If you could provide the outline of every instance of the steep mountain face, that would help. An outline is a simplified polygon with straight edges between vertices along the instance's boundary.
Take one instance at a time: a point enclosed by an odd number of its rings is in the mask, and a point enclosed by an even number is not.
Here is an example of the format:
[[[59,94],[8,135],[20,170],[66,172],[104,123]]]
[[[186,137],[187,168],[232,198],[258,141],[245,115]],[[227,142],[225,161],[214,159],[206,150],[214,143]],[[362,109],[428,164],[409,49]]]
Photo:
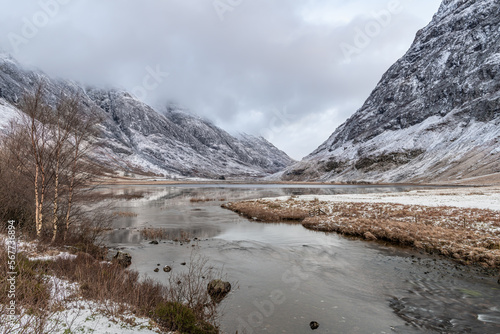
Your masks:
[[[410,50],[388,70],[364,104],[355,114],[336,130],[328,140],[301,162],[283,172],[281,177],[286,180],[373,181],[401,182],[416,181],[448,181],[475,177],[500,172],[500,3],[496,0],[444,0],[438,12],[428,26],[418,32]]]
[[[72,82],[54,80],[39,72],[25,70],[11,58],[0,55],[0,127],[4,127],[10,118],[15,117],[15,106],[25,91],[33,92],[39,81],[44,81],[49,102],[56,103],[58,94],[64,91],[79,92],[85,105],[97,109],[104,120],[101,124],[103,144],[96,157],[104,163],[110,164],[119,171],[137,173],[151,173],[173,177],[179,176],[212,178],[231,177],[259,177],[274,173],[290,165],[294,161],[265,140],[249,136],[241,140],[232,136],[208,122],[171,107],[160,113],[124,91],[84,88]]]

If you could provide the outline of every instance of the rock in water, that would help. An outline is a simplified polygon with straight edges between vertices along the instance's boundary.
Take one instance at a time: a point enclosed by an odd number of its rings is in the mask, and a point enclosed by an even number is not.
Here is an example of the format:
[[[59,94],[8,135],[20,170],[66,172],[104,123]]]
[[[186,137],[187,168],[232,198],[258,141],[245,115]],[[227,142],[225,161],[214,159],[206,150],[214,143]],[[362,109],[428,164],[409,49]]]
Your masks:
[[[114,257],[113,258],[113,262],[116,263],[124,268],[125,268],[131,265],[132,258],[130,254],[125,252],[118,251]]]
[[[169,272],[173,269],[169,266],[165,266],[163,269],[163,271],[168,273]]]
[[[319,329],[319,323],[315,321],[311,321],[313,322],[310,322],[310,328],[313,330],[317,329],[318,327]]]
[[[219,279],[215,280],[213,280],[207,285],[207,289],[208,293],[214,302],[218,303],[222,301],[227,295],[230,291],[231,289],[231,285],[229,282],[225,282]]]

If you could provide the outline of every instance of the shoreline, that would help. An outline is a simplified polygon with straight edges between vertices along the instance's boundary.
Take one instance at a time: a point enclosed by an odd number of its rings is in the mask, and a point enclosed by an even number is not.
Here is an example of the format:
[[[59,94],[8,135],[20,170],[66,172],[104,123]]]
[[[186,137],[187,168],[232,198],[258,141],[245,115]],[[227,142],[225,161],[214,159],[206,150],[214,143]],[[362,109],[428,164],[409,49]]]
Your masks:
[[[427,189],[398,193],[339,195],[310,195],[272,198],[228,203],[222,206],[254,221],[267,222],[293,222],[302,224],[305,228],[323,232],[334,232],[342,235],[359,238],[370,241],[382,241],[393,245],[406,247],[432,254],[436,254],[463,264],[478,265],[496,270],[500,270],[500,187],[474,188]]]
[[[474,188],[491,187],[496,185],[477,185],[455,184],[451,183],[447,184],[427,183],[372,183],[364,182],[340,183],[336,182],[290,181],[267,181],[245,180],[227,180],[223,181],[215,180],[180,180],[146,179],[135,179],[113,178],[108,178],[94,184],[97,185],[181,185],[263,185],[286,185],[309,186],[329,186],[374,187],[403,187],[456,188]]]

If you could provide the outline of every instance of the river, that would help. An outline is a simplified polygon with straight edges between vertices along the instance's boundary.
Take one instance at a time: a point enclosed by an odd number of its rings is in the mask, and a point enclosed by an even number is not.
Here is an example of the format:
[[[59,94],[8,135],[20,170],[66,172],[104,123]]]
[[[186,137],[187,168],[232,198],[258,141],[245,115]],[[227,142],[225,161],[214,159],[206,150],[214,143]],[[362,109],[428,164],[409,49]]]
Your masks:
[[[500,287],[494,278],[475,269],[456,265],[452,262],[410,250],[323,233],[306,230],[299,224],[265,224],[250,221],[220,207],[225,201],[302,194],[328,194],[407,191],[411,187],[255,185],[159,185],[155,186],[117,186],[101,187],[98,191],[114,195],[115,212],[130,212],[114,220],[114,229],[109,235],[108,243],[110,247],[124,249],[133,256],[132,268],[144,275],[168,284],[168,273],[152,271],[160,264],[172,266],[173,272],[185,270],[194,253],[206,257],[211,265],[224,272],[233,286],[232,292],[221,304],[221,328],[226,333],[313,333],[309,326],[311,320],[320,323],[316,333],[500,333]],[[198,240],[187,243],[164,241],[154,245],[143,239],[140,232],[144,227],[165,228],[174,236],[184,232]],[[191,202],[190,198],[209,198],[217,201]],[[134,199],[120,199],[129,196]]]

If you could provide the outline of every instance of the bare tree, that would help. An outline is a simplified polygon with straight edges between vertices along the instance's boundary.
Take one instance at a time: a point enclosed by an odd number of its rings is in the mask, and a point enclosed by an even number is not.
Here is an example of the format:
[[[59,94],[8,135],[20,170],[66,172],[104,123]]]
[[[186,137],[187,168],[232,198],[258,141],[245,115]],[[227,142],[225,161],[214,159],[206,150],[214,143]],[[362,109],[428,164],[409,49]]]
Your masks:
[[[65,240],[72,221],[76,196],[79,190],[89,183],[95,175],[95,165],[90,158],[90,154],[94,148],[98,134],[96,130],[99,119],[95,110],[85,105],[82,98],[78,93],[70,92],[63,92],[57,97],[57,101],[54,106],[50,105],[44,93],[45,88],[41,83],[34,93],[26,93],[18,107],[21,111],[18,122],[13,123],[9,132],[2,142],[9,153],[9,158],[15,162],[16,170],[32,183],[34,208],[34,221],[36,236],[40,238],[45,225],[49,225],[51,229],[52,243],[60,236],[59,229],[63,227]]]
[[[65,187],[66,195],[66,212],[64,218],[65,229],[64,238],[66,238],[71,222],[71,216],[76,190],[89,183],[94,177],[96,173],[95,166],[91,163],[90,154],[95,148],[95,139],[98,135],[97,126],[99,119],[95,110],[85,107],[82,102],[81,96],[77,94],[62,97],[59,104],[60,113],[64,115],[65,123],[65,130],[64,142],[66,146],[64,153],[64,168],[66,179]]]
[[[24,132],[28,136],[30,144],[32,163],[34,167],[34,173],[33,178],[35,201],[35,228],[37,237],[41,237],[43,225],[43,218],[45,199],[47,193],[50,185],[49,174],[51,166],[51,153],[49,148],[51,136],[49,129],[45,125],[52,111],[49,105],[44,102],[43,85],[39,84],[34,94],[26,94],[23,98],[19,107],[22,112],[19,125],[20,137]],[[31,162],[24,160],[19,160],[26,165],[23,167],[30,168],[27,165]]]

